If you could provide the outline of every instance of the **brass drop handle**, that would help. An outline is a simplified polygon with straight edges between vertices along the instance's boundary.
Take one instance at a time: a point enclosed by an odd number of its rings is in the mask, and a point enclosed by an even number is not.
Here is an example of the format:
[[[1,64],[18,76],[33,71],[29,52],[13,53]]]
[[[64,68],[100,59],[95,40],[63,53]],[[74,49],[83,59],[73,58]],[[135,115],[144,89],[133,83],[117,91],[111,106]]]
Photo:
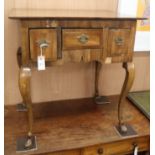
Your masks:
[[[89,39],[89,38],[90,37],[85,34],[81,34],[81,35],[77,37],[78,41],[83,44],[87,43]]]
[[[134,148],[133,152],[134,150],[133,154],[134,153],[133,155],[138,155],[138,145],[137,144],[133,144]]]
[[[48,43],[42,43],[38,46],[40,46],[40,48],[45,48],[49,46]]]
[[[115,43],[118,45],[123,45],[124,43],[124,39],[120,37],[118,37],[115,39]]]
[[[40,48],[44,48],[48,47],[50,42],[44,39],[40,39],[42,40],[37,41],[37,45],[38,44]]]
[[[98,154],[99,155],[103,155],[103,148],[98,148],[97,152]]]
[[[42,40],[37,41],[38,46],[39,45],[40,50],[40,54],[41,56],[43,52],[43,48],[47,48],[48,47],[50,42],[46,40],[42,39]]]

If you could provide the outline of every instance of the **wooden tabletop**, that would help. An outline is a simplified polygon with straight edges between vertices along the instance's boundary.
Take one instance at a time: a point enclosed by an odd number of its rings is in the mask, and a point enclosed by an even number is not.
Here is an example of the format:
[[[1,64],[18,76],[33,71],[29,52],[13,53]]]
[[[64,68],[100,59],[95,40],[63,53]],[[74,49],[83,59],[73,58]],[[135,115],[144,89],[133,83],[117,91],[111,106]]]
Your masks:
[[[16,19],[33,18],[55,18],[60,19],[62,18],[73,19],[77,18],[75,19],[133,19],[140,20],[145,19],[147,18],[132,16],[119,14],[115,12],[104,10],[66,10],[60,9],[62,10],[46,9],[12,9],[10,13],[9,18]]]
[[[102,105],[97,105],[93,103],[93,99],[87,99],[59,101],[50,103],[33,104],[34,118],[34,133],[37,137],[38,150],[32,152],[22,153],[17,153],[19,154],[26,155],[44,153],[48,153],[57,151],[82,148],[84,147],[102,143],[107,143],[126,139],[121,137],[120,137],[116,131],[114,127],[117,123],[117,109],[118,97],[110,97],[111,104]],[[6,106],[5,109],[5,155],[16,155],[16,138],[20,136],[26,135],[27,128],[26,113],[24,112],[16,112],[16,106]],[[127,99],[124,111],[125,118],[128,123],[135,129],[138,134],[137,136],[149,136],[149,122],[145,116],[140,113]],[[131,137],[126,137],[127,139]]]

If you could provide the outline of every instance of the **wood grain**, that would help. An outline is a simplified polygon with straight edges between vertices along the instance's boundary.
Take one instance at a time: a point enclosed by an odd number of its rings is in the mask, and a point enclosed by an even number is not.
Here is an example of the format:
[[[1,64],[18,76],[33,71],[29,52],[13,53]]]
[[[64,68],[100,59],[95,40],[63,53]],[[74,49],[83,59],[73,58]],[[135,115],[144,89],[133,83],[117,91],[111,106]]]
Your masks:
[[[99,96],[99,88],[98,90],[99,86],[99,77],[102,66],[102,64],[96,61],[95,64],[95,96],[94,94],[95,97]]]
[[[89,29],[64,29],[62,32],[62,36],[63,50],[71,50],[88,49],[102,49],[103,47],[103,30],[101,29],[91,29],[87,28]],[[83,38],[82,37],[87,39],[84,44],[79,40]]]
[[[130,63],[123,63],[123,68],[124,68],[126,73],[124,82],[122,88],[121,93],[119,98],[118,111],[118,119],[121,130],[123,132],[122,126],[124,125],[124,122],[125,124],[123,117],[124,119],[123,111],[124,113],[124,103],[125,103],[124,101],[126,98],[133,84],[133,83],[135,76],[135,70],[134,63],[132,62]]]
[[[112,102],[106,105],[98,106],[94,104],[93,99],[88,99],[70,100],[55,102],[50,102],[38,104],[33,105],[34,113],[34,133],[37,137],[38,150],[32,152],[22,153],[22,155],[36,155],[40,154],[63,155],[68,153],[61,153],[68,150],[73,150],[73,154],[78,155],[80,151],[84,151],[84,155],[88,155],[88,152],[96,153],[97,149],[103,146],[106,153],[111,153],[111,151],[115,151],[116,153],[121,154],[125,149],[128,153],[132,151],[132,143],[135,142],[140,145],[140,150],[147,150],[149,147],[149,122],[146,117],[139,112],[128,100],[125,101],[125,105],[124,109],[125,113],[125,120],[135,129],[138,134],[137,136],[125,138],[121,138],[117,133],[114,127],[117,123],[117,109],[118,97],[111,97],[108,99]],[[5,155],[15,155],[16,145],[16,137],[22,136],[26,134],[27,128],[26,113],[20,113],[16,111],[16,106],[5,106]]]
[[[45,21],[46,15],[43,20],[41,19],[37,19],[36,14],[32,15],[31,10],[30,10],[30,16],[22,17],[21,18],[22,27],[30,31],[29,39],[25,35],[25,33],[21,34],[26,37],[26,39],[30,40],[30,47],[30,51],[25,51],[28,53],[23,59],[27,59],[27,62],[29,62],[29,66],[39,55],[45,55],[45,59],[53,62],[53,54],[57,64],[67,62],[88,62],[94,60],[104,63],[103,58],[103,52],[107,50],[106,47],[111,48],[106,52],[105,59],[109,55],[111,59],[115,58],[115,62],[121,62],[126,63],[132,59],[132,55],[133,51],[128,49],[132,49],[134,44],[128,43],[133,41],[135,37],[135,32],[131,30],[133,26],[135,30],[135,24],[137,20],[117,20],[117,16],[114,20],[109,20],[95,21],[92,17],[91,20],[84,21],[85,29],[81,27],[81,19],[79,20],[75,15],[74,18],[70,20],[66,20],[65,14],[60,22],[57,17],[54,23],[50,20],[49,21]],[[128,72],[130,76],[130,72],[127,71],[126,73],[125,83],[123,86],[122,91],[120,96],[120,100],[118,108],[118,116],[119,124],[121,129],[124,122],[122,123],[123,119],[122,118],[122,107],[124,99],[128,92],[128,82],[130,83],[131,79],[128,80]],[[60,43],[62,47],[62,50],[69,50],[65,51],[67,55],[62,54],[61,60],[57,62],[57,52],[56,47],[60,45],[57,44]],[[58,40],[56,36],[57,34],[53,27],[61,27],[62,33],[58,33],[60,34],[62,39],[61,42],[57,42]],[[104,27],[107,23],[110,25],[105,28],[110,31],[108,36],[107,32],[103,40],[104,31]],[[121,29],[122,26],[129,26],[129,29]],[[125,57],[121,59],[114,57],[123,55]],[[42,22],[46,23],[46,27],[49,29],[45,29],[42,24]],[[93,49],[100,49],[102,51],[98,57],[99,52]],[[24,18],[30,18],[29,17],[36,18],[28,21],[28,19],[24,20]],[[42,43],[47,46],[45,49],[41,48]],[[26,42],[23,46],[29,47],[29,45],[26,40]],[[108,40],[108,46],[105,45],[105,40]],[[92,29],[92,23],[97,25]],[[111,25],[115,25],[115,28],[111,29]],[[89,51],[84,51],[79,49],[86,49]],[[31,53],[31,59],[27,56]],[[73,25],[74,29],[69,27]],[[87,28],[86,25],[91,25]],[[98,77],[97,79],[97,85],[98,83]],[[97,90],[95,85],[95,91]],[[36,28],[33,26],[36,25]],[[37,45],[39,42],[39,46]],[[40,45],[40,50],[39,48]],[[103,49],[104,46],[104,51]],[[91,54],[90,52],[91,49]],[[132,74],[132,69],[131,72]],[[96,80],[95,83],[96,85]],[[30,125],[30,120],[29,123]]]
[[[36,20],[32,19],[32,20],[25,19],[21,20],[22,29],[26,30],[21,34],[23,38],[23,44],[22,48],[28,50],[26,54],[26,50],[23,51],[23,64],[29,62],[29,64],[37,58],[38,53],[39,49],[36,42],[44,38],[50,42],[52,46],[46,49],[47,51],[45,55],[47,59],[52,61],[57,59],[57,49],[56,51],[57,42],[56,31],[52,34],[48,34],[47,31],[54,31],[53,28],[62,27],[62,34],[58,33],[62,38],[61,42],[59,42],[62,46],[62,56],[60,60],[54,64],[63,64],[66,62],[78,62],[82,61],[87,62],[94,61],[100,61],[104,63],[107,56],[111,58],[111,62],[127,62],[132,60],[133,49],[134,43],[133,41],[135,37],[135,32],[136,20],[102,20],[98,21],[93,19],[89,20],[82,20],[76,18],[72,20],[68,20],[64,19],[60,20],[57,19],[53,21],[53,20],[40,19]],[[116,43],[116,39],[122,38],[124,45],[118,46]],[[30,52],[28,49],[29,45],[28,41],[29,39],[26,33],[30,29]],[[85,39],[85,43],[82,42],[83,38]],[[31,61],[30,58],[29,53],[31,53]]]
[[[116,155],[114,154],[118,155],[121,155],[133,153],[134,145],[135,144],[137,144],[139,149],[139,151],[146,151],[146,147],[149,151],[149,137],[145,136],[138,138],[136,138],[132,139],[132,138],[125,141],[112,142],[112,143],[98,145],[91,147],[84,148],[83,153],[82,151],[82,155]],[[102,151],[99,150],[101,150],[104,152],[102,153],[98,153]]]
[[[28,111],[27,113],[28,117],[27,115],[28,123],[28,130],[27,134],[29,137],[32,136],[33,120],[32,102],[31,97],[31,69],[27,67],[26,69],[26,67],[22,68],[21,66],[19,74],[19,87],[21,95],[23,99],[23,102],[26,106]]]
[[[68,150],[70,151],[65,151],[61,152],[63,151],[53,153],[49,153],[45,154],[46,153],[42,154],[38,154],[41,155],[81,155],[81,151],[79,150]]]
[[[61,0],[46,0],[46,3],[41,0],[33,0],[4,0],[5,5],[4,7],[5,15],[5,30],[5,50],[4,55],[5,70],[4,74],[5,78],[4,88],[5,100],[5,105],[14,105],[22,101],[18,86],[18,71],[19,71],[16,58],[16,53],[19,46],[21,46],[20,29],[20,23],[16,20],[14,21],[9,19],[8,17],[12,8],[28,8],[61,9],[70,9],[103,10],[107,9],[111,11],[117,11],[117,0],[89,0],[89,2],[81,0],[63,0],[63,4]],[[71,63],[60,67],[54,66],[51,68],[47,68],[43,76],[42,72],[38,72],[34,69],[32,69],[33,78],[32,79],[33,86],[32,87],[32,98],[33,102],[37,102],[55,100],[74,98],[89,97],[93,96],[94,94],[94,75],[95,67],[94,63],[85,64],[81,63]],[[103,65],[99,79],[99,90],[101,95],[119,94],[121,89],[121,85],[124,77],[124,73],[121,68],[121,64],[113,65],[115,64],[107,65],[103,64]],[[149,64],[150,58],[148,52],[144,53],[140,52],[134,54],[134,60],[136,71],[136,76],[132,91],[149,89],[150,84],[149,83],[150,79],[149,68]],[[46,89],[46,91],[41,91],[41,88]],[[83,21],[80,25],[84,26]],[[67,70],[67,73],[63,72]],[[46,26],[46,22],[44,25]],[[88,55],[86,58],[90,56]],[[62,81],[66,81],[65,83]]]
[[[107,10],[90,10],[82,9],[84,10],[66,9],[31,9],[27,8],[29,9],[12,9],[10,14],[9,17],[10,18],[15,19],[19,19],[24,18],[31,19],[35,18],[35,19],[39,18],[38,19],[42,18],[45,19],[45,18],[50,19],[48,18],[57,19],[63,19],[61,18],[68,19],[76,19],[74,18],[81,19],[117,19],[135,19],[140,20],[147,19],[141,16],[136,16],[126,15],[120,14],[114,11],[110,11],[106,9]]]
[[[120,20],[122,19],[115,19],[113,23],[113,20],[107,20],[109,19],[101,20],[96,20],[92,18],[91,20],[89,19],[81,19],[75,18],[71,20],[71,19],[69,20],[64,18],[64,19],[59,20],[53,19],[36,19],[38,20],[30,19],[24,19],[22,20],[21,25],[22,27],[39,28],[55,27],[59,26],[63,28],[97,28],[109,28],[107,27],[114,28],[129,29],[134,26],[135,28],[136,20],[137,19],[132,20],[126,19]]]
[[[45,60],[48,61],[56,61],[57,59],[57,33],[56,29],[32,29],[29,31],[30,41],[30,54],[31,54],[30,56],[31,60],[36,61],[37,61],[37,57],[41,55],[40,46],[39,47],[39,42],[44,41],[48,43],[48,47],[47,48],[43,48],[42,51],[43,56],[45,56]]]
[[[29,65],[30,59],[29,60],[30,56],[30,53],[26,51],[29,51],[29,34],[28,36],[29,32],[28,34],[28,28],[26,27],[20,27],[21,32],[23,35],[22,34],[21,39],[22,53],[22,65],[27,66]]]
[[[129,47],[129,43],[132,39],[130,33],[130,29],[110,29],[109,31],[108,46],[108,53],[109,51],[108,55],[111,56],[120,56],[124,54],[124,55],[128,54],[128,53]],[[129,51],[131,54],[132,52],[133,51]]]

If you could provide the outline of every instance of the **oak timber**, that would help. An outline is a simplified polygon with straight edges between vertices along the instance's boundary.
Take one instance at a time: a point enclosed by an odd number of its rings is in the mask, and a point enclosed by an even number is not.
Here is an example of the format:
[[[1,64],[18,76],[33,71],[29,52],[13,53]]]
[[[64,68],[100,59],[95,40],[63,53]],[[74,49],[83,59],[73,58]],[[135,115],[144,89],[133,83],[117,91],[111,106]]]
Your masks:
[[[106,152],[116,152],[118,153],[120,149],[120,153],[125,150],[129,153],[132,149],[132,142],[138,142],[140,151],[144,151],[149,149],[149,121],[127,100],[125,104],[124,116],[128,123],[131,124],[138,134],[136,137],[121,138],[117,133],[113,126],[117,124],[117,109],[118,97],[114,96],[109,98],[112,103],[102,106],[98,106],[93,103],[93,99],[84,99],[74,100],[58,101],[46,103],[34,104],[34,134],[37,136],[38,150],[36,151],[24,153],[22,155],[36,155],[40,154],[49,155],[80,155],[80,153],[85,153],[81,155],[89,155],[91,151],[96,153],[99,148],[103,148]],[[26,113],[22,113],[16,112],[16,106],[5,106],[5,155],[16,155],[16,137],[25,135],[27,131]],[[70,150],[69,152],[66,150]],[[17,153],[20,155],[21,153]]]

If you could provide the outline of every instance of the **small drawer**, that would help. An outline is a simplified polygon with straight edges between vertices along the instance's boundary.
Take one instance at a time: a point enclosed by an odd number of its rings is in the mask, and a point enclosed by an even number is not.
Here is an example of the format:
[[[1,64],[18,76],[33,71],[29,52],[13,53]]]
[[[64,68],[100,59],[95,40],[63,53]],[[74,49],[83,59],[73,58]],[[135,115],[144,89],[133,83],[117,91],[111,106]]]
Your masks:
[[[63,41],[62,40],[63,46],[63,50],[70,50],[87,49],[99,49],[103,48],[103,29],[63,29],[62,33],[62,37]]]
[[[109,30],[108,45],[108,50],[109,56],[123,56],[128,53],[131,48],[130,45],[131,47],[131,40],[132,42],[131,35],[131,30],[129,29],[111,29]]]
[[[42,53],[45,57],[45,60],[48,61],[53,61],[57,60],[57,33],[56,29],[31,29],[29,30],[30,44],[30,56],[31,60],[36,61],[38,56],[41,55],[41,51],[40,46],[41,44],[44,45],[42,49]]]

